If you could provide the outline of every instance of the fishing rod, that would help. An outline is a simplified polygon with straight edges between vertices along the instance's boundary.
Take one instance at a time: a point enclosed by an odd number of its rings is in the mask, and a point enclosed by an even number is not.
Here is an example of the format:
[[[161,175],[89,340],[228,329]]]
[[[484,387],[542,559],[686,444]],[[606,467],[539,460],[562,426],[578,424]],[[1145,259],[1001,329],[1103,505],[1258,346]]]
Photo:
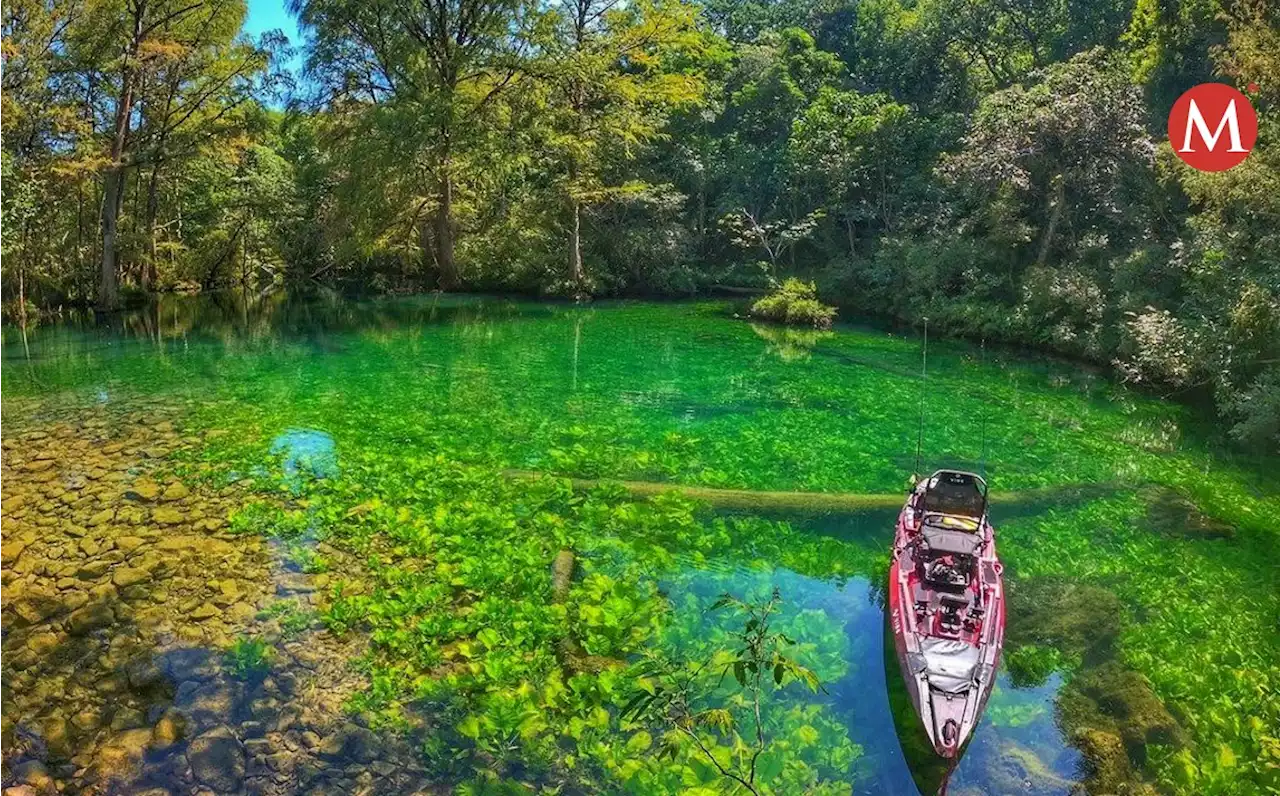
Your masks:
[[[919,418],[915,466],[914,470],[916,477],[919,477],[922,451],[922,444],[924,429],[925,392],[927,379],[927,355],[928,333],[928,319],[926,315],[923,319],[924,325],[924,332],[922,352],[921,386],[919,398]]]
[[[980,465],[980,474],[985,481],[986,475],[985,465],[987,457],[987,435],[988,401],[984,400],[982,403],[982,411],[981,434],[982,443]],[[985,378],[986,365],[985,342],[985,336],[981,341],[981,369]]]

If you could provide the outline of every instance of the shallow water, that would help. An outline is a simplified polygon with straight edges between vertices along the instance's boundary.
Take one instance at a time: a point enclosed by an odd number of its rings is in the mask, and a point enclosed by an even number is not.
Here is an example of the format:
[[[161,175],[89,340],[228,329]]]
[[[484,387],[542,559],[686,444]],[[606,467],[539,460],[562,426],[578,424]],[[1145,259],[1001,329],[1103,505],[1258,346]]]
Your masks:
[[[794,683],[771,698],[780,793],[789,775],[869,793],[934,792],[945,772],[921,747],[892,656],[886,656],[881,589],[893,514],[734,516],[677,504],[635,509],[619,494],[579,501],[513,485],[496,474],[508,469],[746,489],[895,493],[914,469],[922,387],[927,408],[921,470],[951,465],[985,470],[997,491],[1088,485],[994,511],[1015,608],[1008,632],[1009,661],[983,722],[949,781],[950,793],[1113,791],[1249,792],[1276,782],[1273,729],[1280,722],[1275,534],[1280,501],[1276,462],[1235,458],[1187,409],[1128,390],[1090,370],[952,342],[931,342],[929,380],[921,385],[918,339],[850,326],[828,333],[796,332],[734,320],[725,304],[602,303],[588,307],[440,296],[354,303],[334,296],[216,296],[170,301],[105,325],[70,323],[4,331],[5,782],[57,780],[68,790],[445,791],[490,769],[506,784],[655,793],[716,778],[688,758],[674,781],[640,742],[621,750],[563,729],[597,714],[589,705],[520,691],[571,669],[550,640],[568,625],[586,654],[626,664],[651,651],[673,658],[710,654],[734,623],[707,610],[720,592],[760,596],[777,586],[802,661],[823,679],[816,695]],[[579,556],[568,609],[548,610],[551,558],[565,545]],[[598,702],[606,736],[636,738],[616,724],[629,675],[607,668]],[[431,607],[448,585],[414,571],[421,560],[452,568],[467,619],[455,622]],[[532,712],[508,738],[499,731],[507,702]],[[503,638],[480,642],[488,620]]]

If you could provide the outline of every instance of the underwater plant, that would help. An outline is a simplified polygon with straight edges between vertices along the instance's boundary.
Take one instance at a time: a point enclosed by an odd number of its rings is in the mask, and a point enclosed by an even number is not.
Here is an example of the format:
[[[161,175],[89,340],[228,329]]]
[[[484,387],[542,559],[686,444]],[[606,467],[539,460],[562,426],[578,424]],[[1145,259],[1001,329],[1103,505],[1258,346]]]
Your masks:
[[[228,674],[236,679],[247,680],[264,677],[269,670],[273,649],[263,638],[241,636],[230,645],[224,654],[223,665]]]

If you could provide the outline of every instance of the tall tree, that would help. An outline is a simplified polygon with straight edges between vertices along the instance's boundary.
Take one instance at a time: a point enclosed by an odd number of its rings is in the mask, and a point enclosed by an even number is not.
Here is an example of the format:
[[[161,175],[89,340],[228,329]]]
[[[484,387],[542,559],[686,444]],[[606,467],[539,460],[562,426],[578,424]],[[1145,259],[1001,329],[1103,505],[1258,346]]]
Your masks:
[[[268,48],[279,44],[269,38],[261,46],[237,38],[244,15],[244,7],[233,4],[215,4],[164,26],[165,41],[153,45],[141,110],[141,124],[138,132],[134,167],[147,171],[140,232],[145,242],[145,259],[140,276],[141,285],[148,289],[155,283],[161,178],[167,168],[194,154],[217,138],[235,135],[243,126],[243,113],[266,88],[257,79],[266,73],[270,59]]]
[[[565,0],[549,14],[553,35],[544,48],[547,54],[540,71],[551,87],[552,129],[551,146],[564,170],[561,187],[568,213],[568,279],[571,291],[581,297],[591,290],[582,255],[582,216],[585,207],[649,188],[638,178],[610,182],[609,165],[636,157],[637,149],[660,135],[671,112],[698,103],[705,83],[695,64],[707,41],[696,25],[696,9],[681,0],[657,0],[623,4],[616,0]]]
[[[102,78],[113,86],[108,111],[111,122],[106,134],[107,161],[101,210],[102,251],[97,302],[98,309],[109,310],[119,307],[119,220],[123,206],[127,171],[138,166],[135,160],[140,136],[136,134],[135,121],[139,116],[136,105],[150,106],[146,92],[155,86],[158,76],[184,60],[186,52],[199,52],[210,47],[225,47],[240,29],[246,10],[243,0],[210,4],[185,0],[125,0],[120,5],[106,4],[94,8],[89,24],[81,32],[80,46],[85,49],[105,48],[109,52],[116,52]],[[186,97],[178,117],[181,123],[189,119],[212,99],[214,92],[198,88]],[[214,62],[204,61],[205,67],[212,67]],[[164,96],[163,88],[155,96]]]
[[[532,20],[532,0],[297,0],[293,7],[313,36],[308,69],[326,87],[322,101],[350,120],[343,132],[361,137],[374,156],[363,161],[429,182],[430,190],[405,198],[420,232],[424,257],[429,245],[439,286],[448,289],[460,284],[455,255],[456,220],[455,213],[460,166],[495,102],[517,79],[528,47],[528,26]],[[367,181],[368,173],[350,177]]]

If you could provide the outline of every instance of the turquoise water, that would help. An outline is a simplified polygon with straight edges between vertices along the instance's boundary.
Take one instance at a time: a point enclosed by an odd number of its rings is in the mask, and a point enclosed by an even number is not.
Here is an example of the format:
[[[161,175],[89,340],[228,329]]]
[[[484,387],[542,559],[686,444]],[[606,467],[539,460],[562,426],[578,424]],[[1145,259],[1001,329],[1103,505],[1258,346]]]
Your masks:
[[[279,296],[180,299],[100,325],[84,322],[4,330],[5,454],[23,458],[23,435],[64,424],[83,437],[88,419],[166,413],[183,435],[174,452],[121,466],[126,480],[145,470],[218,498],[233,529],[259,529],[273,537],[274,572],[323,580],[318,594],[345,577],[376,597],[318,599],[313,633],[371,640],[369,649],[326,651],[358,659],[360,697],[344,701],[345,716],[364,712],[375,732],[414,737],[429,705],[462,729],[444,736],[467,755],[444,765],[439,748],[422,753],[428,779],[462,783],[484,766],[525,784],[651,793],[718,782],[687,750],[668,765],[638,747],[624,750],[561,733],[591,706],[530,696],[533,732],[498,750],[487,742],[501,699],[524,700],[519,684],[543,681],[566,666],[548,641],[567,621],[587,654],[628,662],[655,651],[671,659],[705,653],[732,632],[732,621],[707,612],[719,593],[783,595],[784,619],[825,689],[814,695],[793,683],[772,697],[779,793],[793,775],[867,794],[936,789],[944,772],[920,746],[885,639],[882,589],[893,512],[830,515],[797,508],[769,516],[730,514],[705,505],[631,509],[619,493],[580,503],[561,495],[531,497],[501,473],[511,470],[722,488],[899,494],[915,468],[921,399],[926,407],[920,470],[955,465],[985,471],[997,491],[1089,486],[994,512],[1013,593],[1043,595],[1009,627],[1010,665],[968,750],[949,779],[950,792],[1108,792],[1120,782],[1177,792],[1242,792],[1274,785],[1277,669],[1275,518],[1280,500],[1276,461],[1238,458],[1191,409],[1128,389],[1091,368],[949,341],[931,341],[927,382],[920,379],[920,338],[851,325],[830,333],[798,332],[737,320],[730,304],[616,302],[586,306],[433,296],[367,301]],[[380,542],[423,551],[393,561],[451,561],[477,606],[503,605],[503,618],[448,621],[428,606],[405,609],[407,592],[441,587],[365,566]],[[564,544],[579,555],[568,618],[546,610],[550,558]],[[450,679],[457,643],[473,643],[488,626],[504,636],[476,653],[493,672]],[[225,623],[223,636],[270,636],[287,612],[260,601],[253,620]],[[622,673],[593,699],[610,717],[607,731],[626,740],[615,714],[629,675]],[[26,470],[7,463],[5,494],[43,489]],[[16,621],[6,635],[6,649],[28,643],[42,625]],[[43,514],[30,513],[5,529],[40,541]],[[1091,609],[1112,609],[1107,643],[1095,643]],[[262,500],[284,501],[294,515],[253,519]],[[486,533],[503,540],[510,562],[487,563]],[[73,743],[96,755],[105,735],[87,731]],[[402,535],[405,523],[432,528],[430,540]],[[504,617],[528,610],[527,638]],[[34,708],[6,693],[6,715],[28,711]],[[7,574],[22,582],[40,571],[39,563]]]

